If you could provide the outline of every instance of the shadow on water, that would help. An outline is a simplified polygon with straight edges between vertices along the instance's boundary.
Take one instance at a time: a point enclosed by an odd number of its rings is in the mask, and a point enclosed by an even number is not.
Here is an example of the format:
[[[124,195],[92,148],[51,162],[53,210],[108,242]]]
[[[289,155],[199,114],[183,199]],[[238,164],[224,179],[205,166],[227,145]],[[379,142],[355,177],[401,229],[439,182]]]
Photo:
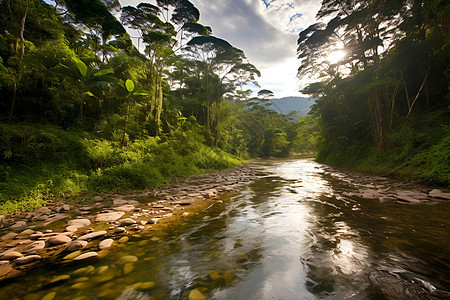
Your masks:
[[[449,203],[430,205],[404,205],[396,203],[380,204],[377,199],[364,199],[354,195],[363,186],[378,186],[370,177],[356,178],[305,159],[264,160],[258,165],[259,171],[268,175],[244,187],[239,194],[222,196],[223,202],[191,215],[163,225],[157,230],[132,237],[127,243],[116,245],[103,260],[81,265],[56,265],[40,268],[25,276],[0,287],[0,298],[39,299],[46,297],[57,299],[186,299],[192,291],[212,299],[447,299],[450,273]],[[58,276],[61,280],[52,283]]]

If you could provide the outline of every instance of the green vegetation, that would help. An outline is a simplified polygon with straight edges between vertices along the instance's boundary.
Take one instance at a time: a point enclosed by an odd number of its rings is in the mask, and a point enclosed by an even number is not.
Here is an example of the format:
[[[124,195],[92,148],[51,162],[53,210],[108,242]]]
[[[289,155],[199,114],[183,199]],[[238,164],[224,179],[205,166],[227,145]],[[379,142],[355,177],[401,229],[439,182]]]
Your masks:
[[[317,18],[330,20],[327,24],[317,23],[300,33],[298,44],[298,54],[301,61],[299,76],[315,77],[316,81],[302,91],[317,98],[312,115],[319,120],[319,130],[317,160],[329,164],[438,185],[450,186],[450,156],[449,71],[450,53],[449,49],[450,15],[450,6],[447,1],[436,0],[394,1],[343,1],[328,0],[323,2]],[[335,62],[330,54],[339,50],[346,52],[342,60]]]
[[[158,0],[155,5],[147,3],[122,8],[117,1],[88,0],[84,1],[0,0],[0,173],[0,213],[32,209],[44,204],[49,198],[74,199],[88,198],[97,193],[123,192],[158,187],[176,178],[239,165],[250,156],[285,156],[291,151],[310,151],[310,147],[297,138],[313,123],[301,124],[266,108],[255,99],[249,100],[250,91],[241,89],[248,83],[258,84],[255,80],[260,73],[246,58],[244,52],[212,34],[212,28],[198,23],[200,11],[188,0]],[[126,29],[137,31],[137,49]],[[266,89],[260,96],[264,98],[273,94]]]

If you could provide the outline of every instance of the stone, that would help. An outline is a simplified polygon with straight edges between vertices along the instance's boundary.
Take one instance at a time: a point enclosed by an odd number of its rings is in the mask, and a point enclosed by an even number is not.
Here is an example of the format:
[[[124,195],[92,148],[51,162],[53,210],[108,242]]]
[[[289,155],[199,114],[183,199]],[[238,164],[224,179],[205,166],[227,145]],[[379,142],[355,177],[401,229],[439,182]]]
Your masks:
[[[110,212],[106,213],[101,213],[97,214],[95,218],[95,222],[108,222],[115,221],[121,218],[125,213],[126,212]]]
[[[72,240],[69,236],[61,234],[54,236],[49,238],[47,241],[52,245],[59,245],[67,243],[70,243]]]
[[[112,244],[114,240],[112,239],[106,239],[101,242],[100,241],[99,248],[101,250],[103,250],[108,248],[111,247]]]
[[[78,231],[79,227],[75,226],[67,226],[66,229],[66,231],[70,232],[74,232]]]
[[[99,253],[91,251],[93,252],[88,252],[80,255],[75,258],[74,257],[74,261],[79,261],[84,260],[93,259],[98,257],[98,254]]]
[[[109,267],[110,266],[102,266],[98,268],[96,272],[96,274],[101,275],[106,273],[107,271],[108,273]]]
[[[70,275],[60,275],[58,276],[54,276],[49,282],[50,285],[57,284],[68,280],[69,278],[70,280]]]
[[[23,257],[23,254],[19,252],[15,251],[6,251],[0,255],[0,260],[13,260],[18,258]]]
[[[401,195],[396,195],[397,200],[401,201],[402,202],[416,204],[423,202],[419,199],[407,196]]]
[[[27,237],[34,233],[35,231],[31,229],[27,229],[23,231],[19,234],[22,238],[22,236],[26,236]]]
[[[450,193],[446,193],[441,191],[442,190],[437,189],[433,189],[433,190],[429,192],[429,196],[434,198],[438,198],[448,200],[450,200]]]
[[[140,282],[133,285],[132,287],[137,290],[142,291],[147,291],[153,288],[156,284],[154,281],[150,281],[146,282]]]
[[[76,250],[78,251],[75,251],[63,257],[63,260],[72,260],[80,255],[81,255],[81,250]]]
[[[45,236],[44,235],[44,234],[40,232],[37,232],[32,234],[29,237],[30,240],[37,240]]]
[[[28,255],[30,256],[26,256],[18,258],[14,261],[17,265],[21,265],[26,264],[33,262],[34,262],[41,259],[42,257],[38,255]]]
[[[125,236],[124,236],[117,241],[120,243],[126,243],[129,239],[129,237]]]
[[[18,221],[14,224],[12,225],[7,229],[14,230],[15,230],[23,228],[27,226],[26,222],[24,221]]]
[[[119,221],[121,226],[127,226],[132,225],[137,223],[136,221],[130,218],[126,218],[124,219],[123,219]]]
[[[395,201],[397,199],[393,197],[379,197],[379,202],[382,203],[390,203]]]
[[[129,263],[133,263],[138,261],[138,259],[137,257],[132,255],[127,255],[129,256],[124,256],[118,259],[116,263],[120,265],[123,265]]]
[[[56,292],[51,292],[49,293],[40,300],[51,300],[55,299],[56,295]]]
[[[95,232],[89,233],[78,238],[78,240],[87,241],[85,240],[90,240],[101,237],[107,234],[107,231],[99,231]]]
[[[71,251],[76,251],[82,249],[86,247],[88,243],[87,241],[79,240],[75,240],[70,243],[66,250]]]
[[[44,219],[45,222],[40,225],[42,226],[46,226],[54,222],[62,220],[69,217],[67,214],[60,213],[55,215]]]
[[[36,253],[36,251],[41,249],[45,248],[45,241],[35,241],[25,247],[22,251],[24,253]]]
[[[104,201],[104,198],[101,196],[97,195],[93,197],[93,200],[96,202]]]
[[[190,214],[187,212],[182,212],[184,213],[180,216],[185,217],[186,217]]]
[[[189,293],[188,300],[205,300],[208,298],[198,289],[194,289]]]
[[[3,235],[1,239],[3,241],[11,240],[15,238],[17,235],[18,237],[18,233],[12,232],[9,233],[4,235]]]
[[[124,265],[123,274],[126,275],[130,273],[134,268],[134,265],[132,263],[128,263]]]
[[[91,273],[95,270],[95,267],[91,265],[89,266],[75,270],[76,271],[72,272],[72,275],[76,276],[80,276],[87,275]]]
[[[79,228],[85,227],[90,225],[91,223],[92,222],[88,219],[83,218],[81,219],[75,219],[68,221],[67,226],[73,226]]]
[[[67,205],[64,205],[61,207],[61,211],[69,211],[70,210],[70,206],[66,204]]]
[[[132,200],[119,199],[115,199],[113,200],[113,204],[114,206],[129,205],[138,205],[139,203],[138,201]]]
[[[135,206],[134,205],[127,204],[129,205],[124,205],[112,208],[116,211],[120,211],[125,212],[133,211],[135,208]]]
[[[114,232],[117,233],[122,233],[126,232],[126,229],[123,227],[118,227],[114,229]]]

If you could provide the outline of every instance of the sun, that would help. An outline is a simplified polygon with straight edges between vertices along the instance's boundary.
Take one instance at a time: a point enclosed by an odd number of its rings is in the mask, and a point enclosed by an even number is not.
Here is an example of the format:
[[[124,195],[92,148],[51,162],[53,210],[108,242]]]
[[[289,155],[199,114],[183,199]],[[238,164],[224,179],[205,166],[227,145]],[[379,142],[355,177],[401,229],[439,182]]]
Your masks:
[[[337,50],[329,53],[326,59],[330,64],[335,64],[342,60],[345,57],[346,53],[345,51],[341,50]]]

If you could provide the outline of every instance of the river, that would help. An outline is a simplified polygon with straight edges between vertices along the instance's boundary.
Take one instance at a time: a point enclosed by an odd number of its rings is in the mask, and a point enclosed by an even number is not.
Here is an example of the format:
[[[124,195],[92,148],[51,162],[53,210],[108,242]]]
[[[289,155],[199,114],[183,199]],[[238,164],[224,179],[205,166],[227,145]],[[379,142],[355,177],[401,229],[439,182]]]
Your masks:
[[[360,176],[335,170],[306,159],[265,160],[255,164],[264,176],[243,187],[239,193],[222,195],[222,201],[180,221],[168,223],[162,230],[130,238],[129,243],[117,245],[104,259],[89,264],[48,266],[33,270],[25,276],[3,284],[0,288],[0,299],[120,299],[188,299],[200,299],[204,296],[210,299],[450,299],[450,202],[426,203],[411,205],[396,203],[379,203],[378,199],[368,199],[355,196],[355,190],[366,188],[384,189],[399,182],[376,177]],[[52,283],[50,278],[63,278]],[[128,260],[123,256],[138,258]]]

